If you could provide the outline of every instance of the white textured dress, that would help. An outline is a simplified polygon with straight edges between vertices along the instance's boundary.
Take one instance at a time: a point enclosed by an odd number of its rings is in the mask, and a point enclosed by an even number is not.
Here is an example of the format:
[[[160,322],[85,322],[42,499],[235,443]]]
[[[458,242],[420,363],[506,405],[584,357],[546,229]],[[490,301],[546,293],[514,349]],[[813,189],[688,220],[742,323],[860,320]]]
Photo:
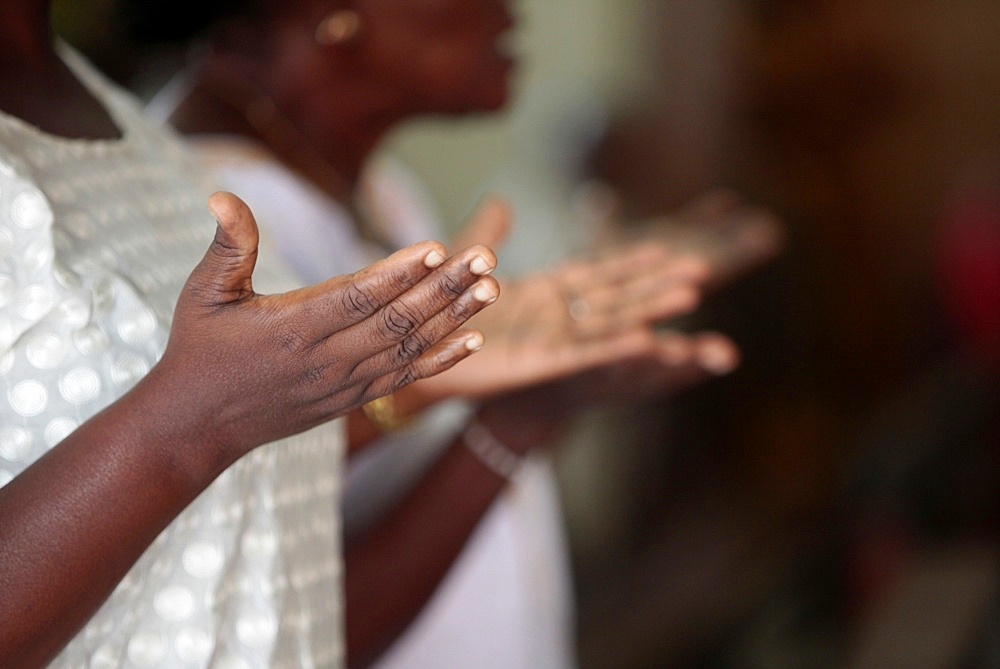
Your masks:
[[[73,53],[63,56],[118,124],[122,139],[97,141],[56,138],[0,111],[0,485],[4,485],[88,418],[123,394],[154,365],[165,347],[175,301],[184,282],[209,245],[216,226],[205,206],[209,190],[177,137],[146,119],[135,101],[103,80]],[[339,667],[343,659],[339,495],[343,442],[342,426],[338,421],[283,442],[261,447],[231,467],[162,532],[99,611],[53,662],[53,667],[214,667],[230,669],[258,667]],[[272,292],[292,284],[260,264],[254,280],[259,291]]]

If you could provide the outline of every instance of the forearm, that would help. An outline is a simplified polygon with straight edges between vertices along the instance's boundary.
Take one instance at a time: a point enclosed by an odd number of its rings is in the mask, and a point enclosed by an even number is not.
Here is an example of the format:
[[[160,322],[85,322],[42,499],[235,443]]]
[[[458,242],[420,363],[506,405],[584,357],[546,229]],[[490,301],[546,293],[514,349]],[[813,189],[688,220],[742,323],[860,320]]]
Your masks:
[[[506,485],[506,479],[488,467],[459,440],[452,444],[419,483],[378,526],[349,544],[346,553],[346,588],[348,655],[353,666],[364,666],[390,645],[423,608],[451,567],[479,522]],[[500,417],[485,411],[478,418],[498,438],[521,453],[538,444],[536,437],[505,430]]]
[[[178,420],[162,411],[148,411],[149,407],[165,405],[155,389],[141,382],[131,393],[84,424],[0,491],[0,621],[0,666],[43,666],[75,635],[108,596],[159,532],[197,496],[225,466],[225,460],[204,457],[210,449],[200,447],[198,457],[189,457],[198,443],[179,443]]]

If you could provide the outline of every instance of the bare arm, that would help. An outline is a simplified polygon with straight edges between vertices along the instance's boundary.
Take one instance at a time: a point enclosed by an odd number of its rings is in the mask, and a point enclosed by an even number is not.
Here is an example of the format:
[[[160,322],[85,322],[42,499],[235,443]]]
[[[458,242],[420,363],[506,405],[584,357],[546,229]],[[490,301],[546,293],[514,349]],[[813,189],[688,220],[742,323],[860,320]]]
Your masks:
[[[211,248],[191,276],[179,300],[168,347],[159,363],[133,390],[79,428],[0,490],[0,631],[0,666],[40,666],[52,658],[92,615],[159,532],[224,469],[257,446],[307,429],[413,380],[444,370],[482,343],[479,333],[454,331],[497,292],[495,281],[472,270],[477,257],[490,269],[496,261],[490,250],[479,246],[445,260],[443,247],[432,242],[416,245],[354,275],[283,295],[261,296],[253,292],[251,279],[257,247],[256,227],[248,209],[232,195],[216,195],[210,203],[220,225]]]

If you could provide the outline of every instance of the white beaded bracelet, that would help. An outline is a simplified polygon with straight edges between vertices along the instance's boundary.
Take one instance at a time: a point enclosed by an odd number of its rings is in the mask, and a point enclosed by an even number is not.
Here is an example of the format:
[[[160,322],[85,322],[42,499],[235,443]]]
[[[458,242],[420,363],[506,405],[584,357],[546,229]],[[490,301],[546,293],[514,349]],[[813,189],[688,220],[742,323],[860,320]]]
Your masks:
[[[487,428],[477,421],[473,421],[466,429],[462,436],[463,442],[466,446],[484,465],[504,479],[511,480],[514,476],[522,463],[524,458],[498,440]]]

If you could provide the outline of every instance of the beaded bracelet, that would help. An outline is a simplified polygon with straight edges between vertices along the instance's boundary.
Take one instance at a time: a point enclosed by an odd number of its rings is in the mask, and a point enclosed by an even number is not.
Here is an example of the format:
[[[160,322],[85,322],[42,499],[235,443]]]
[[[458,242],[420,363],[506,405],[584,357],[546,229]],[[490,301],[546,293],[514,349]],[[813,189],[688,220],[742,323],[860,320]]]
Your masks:
[[[499,476],[511,481],[525,458],[509,448],[493,435],[491,431],[477,421],[473,421],[462,434],[463,442],[479,461]]]

